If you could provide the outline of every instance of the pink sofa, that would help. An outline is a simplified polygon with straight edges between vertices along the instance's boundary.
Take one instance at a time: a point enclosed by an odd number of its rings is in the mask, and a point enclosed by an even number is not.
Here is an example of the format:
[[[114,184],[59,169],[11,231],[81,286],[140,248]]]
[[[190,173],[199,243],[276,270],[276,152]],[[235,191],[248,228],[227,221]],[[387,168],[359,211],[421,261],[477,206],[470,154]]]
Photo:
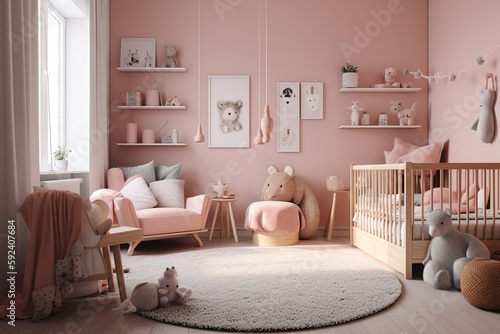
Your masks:
[[[207,218],[210,208],[212,197],[206,194],[190,197],[185,200],[185,207],[155,207],[136,210],[132,201],[120,192],[125,184],[125,179],[123,171],[119,168],[112,168],[107,172],[108,184],[108,189],[102,189],[95,192],[91,195],[91,200],[100,199],[106,202],[110,208],[110,216],[113,220],[114,225],[136,227],[142,228],[144,233],[143,240],[131,243],[127,253],[130,256],[141,241],[163,239],[177,237],[192,236],[197,242],[200,247],[204,245],[198,234],[202,232],[208,232],[205,228]]]

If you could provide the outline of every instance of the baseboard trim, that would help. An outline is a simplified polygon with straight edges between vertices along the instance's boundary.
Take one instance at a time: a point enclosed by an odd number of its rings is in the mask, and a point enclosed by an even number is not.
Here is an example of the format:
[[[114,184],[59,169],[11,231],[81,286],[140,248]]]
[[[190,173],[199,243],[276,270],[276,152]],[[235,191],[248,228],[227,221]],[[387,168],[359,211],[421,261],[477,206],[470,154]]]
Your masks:
[[[333,234],[333,238],[349,238],[350,236],[349,226],[334,226]],[[253,232],[240,227],[240,228],[237,227],[238,238],[252,238]],[[320,227],[313,235],[314,238],[324,238],[326,227]],[[220,236],[220,227],[216,226],[214,230],[213,237],[217,237]],[[200,236],[207,237],[208,239],[208,233],[200,233]]]

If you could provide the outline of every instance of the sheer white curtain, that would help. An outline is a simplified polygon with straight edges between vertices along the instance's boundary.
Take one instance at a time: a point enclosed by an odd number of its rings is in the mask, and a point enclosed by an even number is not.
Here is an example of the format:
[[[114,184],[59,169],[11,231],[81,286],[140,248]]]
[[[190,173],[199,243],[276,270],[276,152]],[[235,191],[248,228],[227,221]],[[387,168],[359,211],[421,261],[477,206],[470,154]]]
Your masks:
[[[109,91],[108,87],[109,79],[109,0],[90,0],[89,8],[90,30],[90,141],[90,182],[89,187],[90,193],[105,186],[105,177],[108,166],[108,126],[109,122],[108,113],[109,104],[108,99]]]
[[[19,209],[27,195],[32,192],[32,187],[39,184],[38,107],[38,2],[31,0],[1,0],[0,5],[0,46],[1,50],[0,57],[1,66],[0,79],[1,122],[3,127],[0,137],[0,166],[0,189],[2,196],[0,202],[1,218],[0,227],[1,247],[0,254],[6,254],[7,232],[12,230],[9,220],[15,220],[16,271],[23,270],[28,238],[28,230],[19,213]],[[0,256],[0,266],[7,269],[6,256]],[[0,277],[2,293],[6,283],[5,277]],[[6,271],[2,270],[0,275],[5,275]]]

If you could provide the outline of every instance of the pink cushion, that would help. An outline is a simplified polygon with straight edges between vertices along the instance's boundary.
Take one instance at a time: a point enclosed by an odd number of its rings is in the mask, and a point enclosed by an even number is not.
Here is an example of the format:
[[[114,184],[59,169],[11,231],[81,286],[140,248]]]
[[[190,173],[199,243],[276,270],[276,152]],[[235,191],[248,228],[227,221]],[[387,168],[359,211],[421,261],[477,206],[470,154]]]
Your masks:
[[[468,192],[466,191],[462,194],[461,199],[461,204],[467,205],[468,204],[472,206],[474,206],[476,205],[476,201],[475,200],[476,194],[479,190],[478,186],[474,183],[470,185]]]
[[[202,223],[201,216],[195,212],[181,208],[165,208],[155,207],[157,208],[145,209],[136,211],[136,213],[140,226],[144,231],[144,235],[151,235],[184,231],[189,231],[203,229],[206,225]]]
[[[443,144],[441,143],[435,143],[427,145],[421,147],[410,143],[407,143],[402,140],[398,138],[395,138],[393,150],[389,154],[385,154],[386,162],[388,164],[409,162],[420,163],[436,163],[440,161]]]
[[[453,190],[450,197],[450,188],[434,188],[425,192],[423,198],[423,205],[428,208],[432,210],[437,209],[450,209],[454,214],[467,212],[475,212],[475,191],[477,188],[474,184],[470,186],[469,193],[468,197],[466,191],[461,197],[461,202],[459,206],[459,195]],[[431,192],[432,194],[432,202],[431,199]]]

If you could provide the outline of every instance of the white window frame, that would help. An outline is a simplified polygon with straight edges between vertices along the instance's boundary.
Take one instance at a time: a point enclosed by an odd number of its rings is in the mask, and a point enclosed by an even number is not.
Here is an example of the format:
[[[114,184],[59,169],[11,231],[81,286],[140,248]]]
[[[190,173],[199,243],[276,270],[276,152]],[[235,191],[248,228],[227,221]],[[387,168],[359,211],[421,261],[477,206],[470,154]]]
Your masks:
[[[47,0],[40,0],[40,22],[39,39],[40,43],[39,48],[40,52],[39,61],[40,68],[39,79],[40,86],[39,96],[40,104],[39,129],[40,171],[49,171],[53,169],[52,154],[59,145],[65,145],[66,141],[65,125],[66,121],[66,104],[65,98],[66,94],[65,81],[66,74],[65,70],[66,64],[65,58],[66,40],[66,20],[56,9],[49,4]],[[49,136],[49,107],[48,91],[49,87],[48,82],[48,55],[48,21],[49,13],[55,17],[61,24],[60,38],[61,42],[61,49],[59,69],[61,75],[59,88],[60,92],[60,100],[59,100],[61,115],[59,115],[61,122],[59,129],[59,143],[51,143]]]

